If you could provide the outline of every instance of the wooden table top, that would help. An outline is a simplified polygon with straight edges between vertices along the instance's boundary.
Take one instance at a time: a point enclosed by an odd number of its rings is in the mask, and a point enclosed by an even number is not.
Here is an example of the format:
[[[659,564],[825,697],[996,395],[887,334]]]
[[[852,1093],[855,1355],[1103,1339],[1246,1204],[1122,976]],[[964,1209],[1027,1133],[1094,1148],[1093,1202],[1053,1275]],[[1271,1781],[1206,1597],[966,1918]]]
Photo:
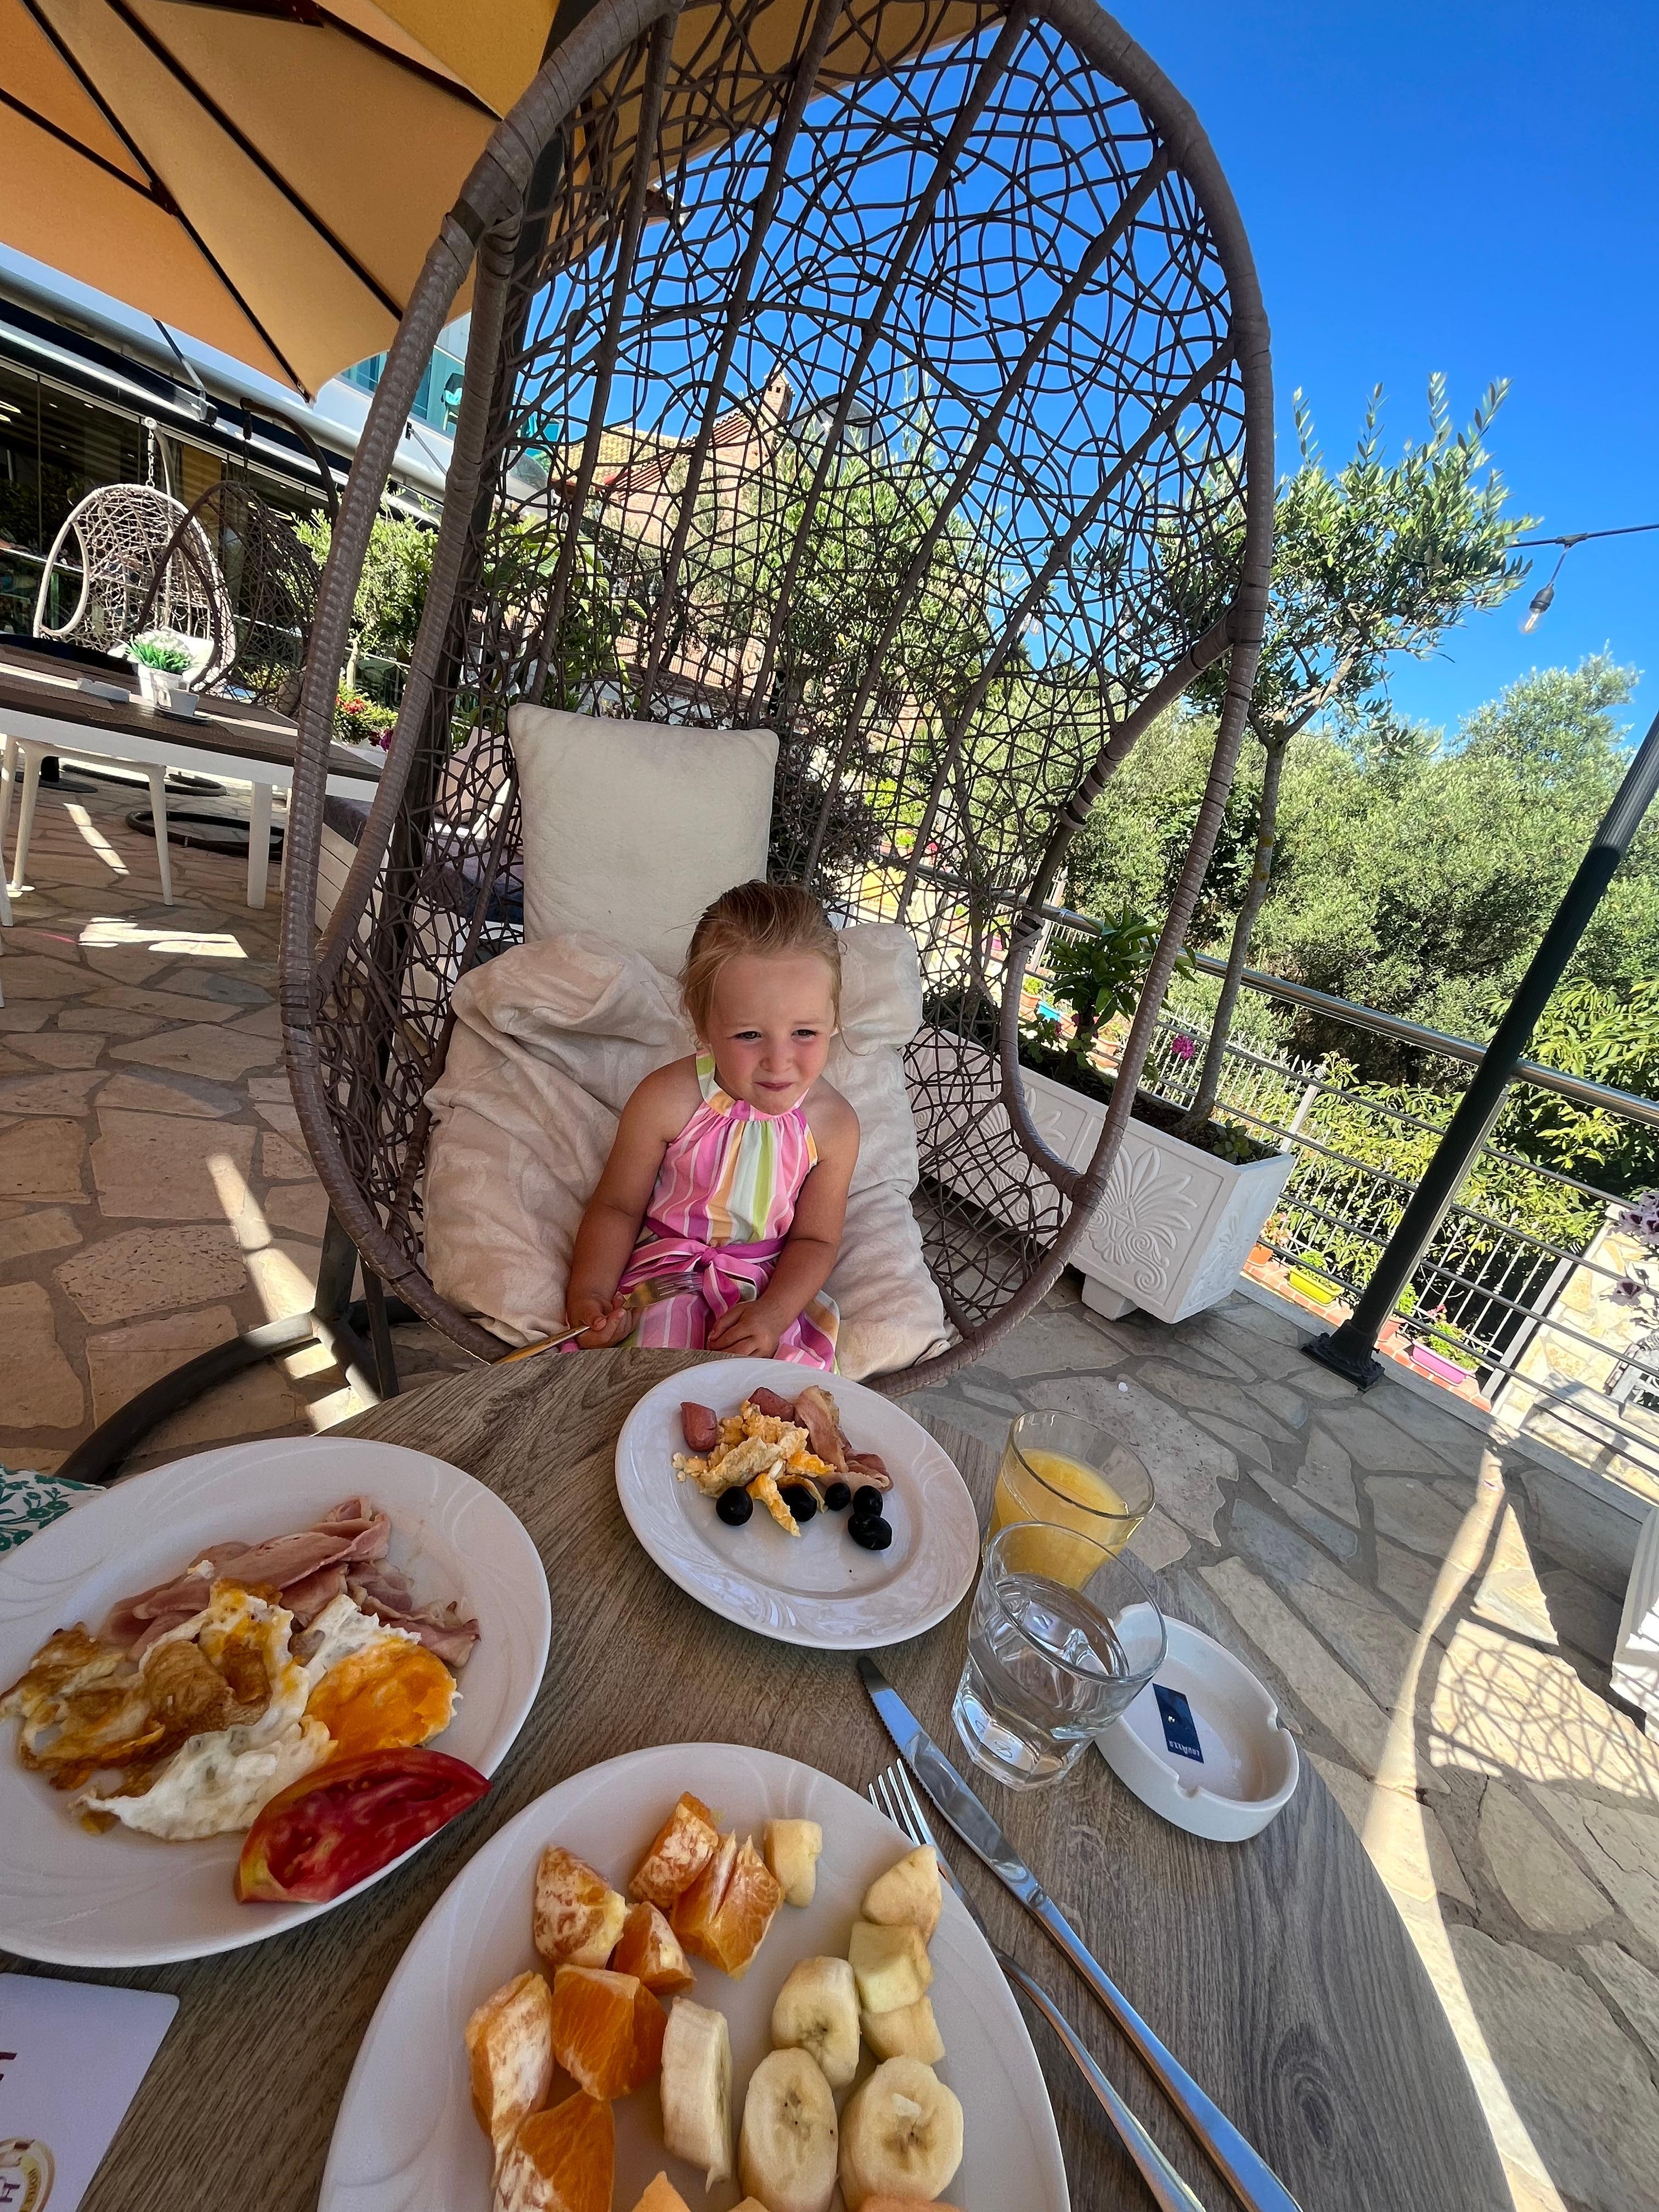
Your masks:
[[[477,1370],[377,1407],[333,1432],[394,1442],[443,1456],[489,1485],[516,1510],[539,1547],[552,1590],[553,1640],[542,1691],[489,1796],[394,1877],[289,1934],[223,1957],[82,1978],[177,1992],[181,2011],[84,2203],[88,2212],[216,2212],[227,2203],[290,2212],[314,2206],[337,2110],[363,2032],[399,1956],[449,1882],[495,1830],[569,1773],[629,1749],[676,1740],[744,1741],[807,1760],[860,1791],[894,1754],[848,1656],[772,1644],[717,1620],[670,1583],[634,1541],[616,1494],[612,1449],[623,1416],[647,1388],[705,1355],[621,1351]],[[1126,1994],[1266,2156],[1309,2212],[1506,2212],[1510,2196],[1461,2054],[1405,1930],[1352,1829],[1307,1761],[1293,1804],[1255,1840],[1236,1847],[1203,1843],[1159,1821],[1091,1753],[1054,1790],[1016,1797],[973,1770],[974,1784]],[[998,1939],[1046,1985],[1206,2203],[1219,2210],[1229,2194],[1102,2010],[1036,1925],[960,1846],[951,1856]],[[1032,2033],[1053,2097],[1076,2212],[1140,2212],[1146,2192],[1046,2025],[1033,2018]],[[881,1653],[881,1663],[931,1732],[965,1770],[948,1714],[965,1646],[967,1601],[931,1634]],[[988,1448],[933,1421],[986,1516],[995,1467]]]
[[[227,754],[292,770],[298,726],[292,719],[258,702],[203,696],[194,718],[165,714],[137,696],[124,704],[105,700],[77,688],[83,674],[118,684],[125,679],[118,663],[71,662],[29,652],[26,647],[0,645],[0,737],[5,733],[5,710],[59,721],[115,741],[124,735],[160,740],[183,757],[193,752]],[[384,756],[337,744],[331,745],[329,775],[356,779],[370,788],[379,781]]]

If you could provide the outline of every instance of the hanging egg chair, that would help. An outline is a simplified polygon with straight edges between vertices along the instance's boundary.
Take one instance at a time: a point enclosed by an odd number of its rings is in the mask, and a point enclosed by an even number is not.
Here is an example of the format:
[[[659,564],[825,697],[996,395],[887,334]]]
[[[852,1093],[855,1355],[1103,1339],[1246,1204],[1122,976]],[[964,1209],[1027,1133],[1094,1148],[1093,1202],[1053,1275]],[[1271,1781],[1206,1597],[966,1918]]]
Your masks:
[[[811,886],[840,923],[900,922],[915,935],[925,1000],[905,1065],[921,1170],[914,1203],[951,1334],[948,1348],[881,1379],[902,1392],[974,1358],[1044,1295],[1099,1202],[1220,822],[1259,652],[1272,537],[1273,453],[1268,335],[1246,236],[1194,115],[1150,60],[1091,0],[821,0],[672,5],[601,0],[578,20],[566,9],[539,76],[496,132],[436,240],[380,381],[335,529],[311,640],[288,842],[281,986],[288,1060],[304,1135],[368,1279],[483,1359],[507,1346],[432,1281],[422,1205],[432,1109],[455,1031],[455,988],[520,933],[524,827],[507,717],[516,702],[538,702],[635,726],[776,734],[769,872]],[[1093,1160],[1072,1169],[1032,1126],[1016,1059],[1026,972],[1076,832],[1137,739],[1205,669],[1223,698],[1209,779]],[[371,525],[435,340],[470,295],[471,318],[453,464],[412,667],[380,790],[321,941],[313,929],[331,712]]]

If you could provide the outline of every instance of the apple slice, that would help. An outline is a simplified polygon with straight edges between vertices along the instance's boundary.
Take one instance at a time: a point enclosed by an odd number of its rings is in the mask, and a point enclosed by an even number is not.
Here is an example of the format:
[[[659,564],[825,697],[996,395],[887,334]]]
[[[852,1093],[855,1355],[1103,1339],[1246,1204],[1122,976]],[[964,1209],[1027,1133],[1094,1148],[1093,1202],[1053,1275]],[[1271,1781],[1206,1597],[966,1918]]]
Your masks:
[[[860,2022],[864,2039],[879,2061],[896,2057],[911,2057],[927,2065],[938,2064],[946,2055],[930,1999],[924,1996],[913,2004],[882,2013],[864,2013]]]
[[[866,1921],[887,1925],[911,1925],[917,1929],[924,1942],[929,1942],[938,1924],[942,1904],[942,1890],[936,1851],[928,1843],[904,1856],[870,1886],[860,1910]]]
[[[893,2011],[914,2004],[925,1995],[933,1979],[932,1966],[920,1933],[912,1926],[887,1927],[858,1920],[852,1928],[848,1952],[862,2010],[871,2014]]]
[[[767,1865],[782,1888],[784,1900],[794,1907],[811,1905],[815,1893],[817,1864],[823,1850],[823,1829],[817,1822],[799,1819],[769,1819],[764,1825],[763,1846]],[[880,1917],[866,1912],[866,1917]]]

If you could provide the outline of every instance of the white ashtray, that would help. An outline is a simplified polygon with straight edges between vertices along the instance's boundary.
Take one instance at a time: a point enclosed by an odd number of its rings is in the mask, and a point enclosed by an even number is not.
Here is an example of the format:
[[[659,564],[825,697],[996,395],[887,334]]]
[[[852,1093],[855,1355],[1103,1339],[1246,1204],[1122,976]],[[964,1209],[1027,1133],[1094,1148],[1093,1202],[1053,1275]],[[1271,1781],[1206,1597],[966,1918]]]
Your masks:
[[[1226,1649],[1182,1621],[1167,1620],[1168,1652],[1155,1677],[1096,1741],[1115,1776],[1163,1818],[1194,1834],[1218,1841],[1240,1841],[1259,1832],[1291,1800],[1298,1783],[1299,1760],[1295,1742],[1264,1686]]]

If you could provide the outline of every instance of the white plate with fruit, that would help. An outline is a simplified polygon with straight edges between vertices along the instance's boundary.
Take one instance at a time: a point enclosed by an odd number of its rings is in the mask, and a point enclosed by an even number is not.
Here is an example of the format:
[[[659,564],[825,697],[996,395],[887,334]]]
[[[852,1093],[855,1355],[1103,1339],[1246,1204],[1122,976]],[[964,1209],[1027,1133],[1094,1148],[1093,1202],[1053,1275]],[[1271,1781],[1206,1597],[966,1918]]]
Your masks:
[[[967,1592],[978,1565],[979,1528],[975,1504],[955,1465],[929,1433],[891,1401],[857,1383],[784,1361],[732,1358],[679,1372],[643,1395],[623,1424],[616,1449],[617,1486],[624,1511],[641,1545],[672,1581],[720,1618],[779,1640],[821,1650],[862,1650],[908,1639],[949,1615]],[[780,1456],[762,1465],[769,1443],[768,1429]],[[702,1415],[715,1425],[700,1435]]]
[[[477,1856],[438,1903],[406,1951],[365,2034],[336,2124],[319,2212],[890,2212],[930,2201],[963,2212],[1069,2212],[1065,2172],[1048,2095],[1024,2021],[983,1938],[931,1863],[859,1796],[813,1768],[764,1750],[699,1742],[641,1750],[576,1774],[526,1808]]]

